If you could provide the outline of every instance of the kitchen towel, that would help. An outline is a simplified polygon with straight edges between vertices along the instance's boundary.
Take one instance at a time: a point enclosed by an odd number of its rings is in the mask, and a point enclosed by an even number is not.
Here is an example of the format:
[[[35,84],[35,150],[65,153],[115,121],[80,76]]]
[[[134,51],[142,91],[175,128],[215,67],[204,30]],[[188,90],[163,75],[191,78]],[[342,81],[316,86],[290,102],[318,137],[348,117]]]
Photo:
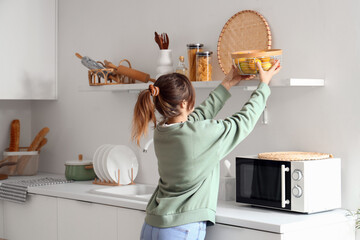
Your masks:
[[[20,203],[25,203],[27,195],[28,189],[28,187],[32,187],[48,185],[66,183],[72,182],[73,181],[69,181],[62,177],[37,177],[35,178],[25,179],[9,181],[5,182],[0,185],[0,199]]]

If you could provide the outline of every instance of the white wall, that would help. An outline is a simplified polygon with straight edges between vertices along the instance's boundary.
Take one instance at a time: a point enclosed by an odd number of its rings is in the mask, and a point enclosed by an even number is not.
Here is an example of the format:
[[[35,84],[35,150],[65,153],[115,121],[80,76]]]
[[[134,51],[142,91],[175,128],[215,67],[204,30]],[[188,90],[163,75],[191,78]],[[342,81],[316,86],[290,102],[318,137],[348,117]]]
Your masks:
[[[279,77],[310,78],[325,78],[327,86],[318,88],[274,88],[268,103],[269,117],[270,121],[268,125],[259,124],[250,136],[228,157],[233,163],[236,155],[251,154],[267,151],[294,150],[328,152],[343,159],[343,206],[352,209],[360,207],[359,198],[360,190],[357,186],[360,178],[357,170],[360,166],[358,159],[360,152],[360,114],[358,105],[360,98],[359,92],[360,83],[356,68],[359,68],[359,62],[360,18],[358,14],[359,2],[355,0],[338,1],[316,0],[290,1],[275,0],[271,1],[264,0],[192,1],[188,0],[180,1],[155,0],[151,1],[81,0],[59,0],[58,101],[37,101],[32,103],[32,136],[45,125],[50,127],[49,142],[41,156],[41,170],[63,174],[65,161],[76,157],[78,153],[82,153],[90,159],[99,145],[106,143],[125,144],[137,149],[130,141],[130,130],[133,106],[136,100],[136,93],[110,93],[78,92],[78,86],[87,84],[87,71],[74,55],[75,51],[101,61],[106,59],[115,63],[124,58],[129,59],[134,68],[150,73],[154,78],[157,58],[157,46],[154,40],[154,31],[168,33],[175,64],[179,55],[186,55],[186,43],[200,42],[216,53],[217,41],[223,25],[232,15],[241,10],[250,9],[257,11],[264,15],[271,27],[273,39],[273,48],[280,48],[284,50],[284,67]],[[137,180],[143,182],[156,183],[158,179],[156,161],[152,145],[147,155],[137,151],[140,160],[140,170]],[[234,88],[232,97],[219,115],[221,119],[238,110],[251,94]],[[214,72],[213,79],[221,80],[223,75],[218,65],[214,53]],[[197,103],[201,102],[208,94],[210,90],[197,90]]]

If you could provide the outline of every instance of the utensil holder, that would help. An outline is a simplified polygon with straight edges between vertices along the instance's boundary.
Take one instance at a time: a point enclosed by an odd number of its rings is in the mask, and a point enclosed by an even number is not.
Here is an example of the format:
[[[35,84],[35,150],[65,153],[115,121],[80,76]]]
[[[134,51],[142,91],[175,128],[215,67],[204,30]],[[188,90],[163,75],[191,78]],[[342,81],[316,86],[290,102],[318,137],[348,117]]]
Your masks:
[[[174,72],[173,65],[172,54],[172,50],[170,49],[164,49],[160,50],[158,59],[157,64],[158,62],[158,66],[156,70],[157,73],[156,78],[157,79],[162,75]]]
[[[124,75],[116,73],[115,69],[111,68],[104,68],[102,69],[92,69],[88,71],[88,75],[89,83],[90,86],[113,85],[120,84],[126,84],[135,83],[135,80]],[[126,62],[128,64],[129,68],[133,68],[131,66],[130,60],[124,59],[119,62],[119,67],[122,63]],[[104,63],[97,61],[97,63],[98,63],[105,67]]]

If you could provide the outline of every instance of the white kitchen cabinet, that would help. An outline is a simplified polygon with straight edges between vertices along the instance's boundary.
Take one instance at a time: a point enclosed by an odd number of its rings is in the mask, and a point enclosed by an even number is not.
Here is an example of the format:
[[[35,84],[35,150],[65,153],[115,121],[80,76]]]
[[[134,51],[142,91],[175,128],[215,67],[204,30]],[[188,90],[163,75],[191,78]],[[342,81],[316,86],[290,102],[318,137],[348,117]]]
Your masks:
[[[118,240],[139,239],[140,239],[140,235],[143,223],[144,223],[145,216],[145,212],[143,211],[130,209],[122,208],[118,208]]]
[[[23,240],[27,239],[32,240],[50,240],[57,239],[57,199],[52,197],[47,197],[39,195],[30,195],[24,204],[15,203],[7,201],[3,201],[4,213],[4,238],[11,240]]]
[[[0,99],[56,99],[57,91],[57,6],[57,0],[0,0],[0,30],[1,36],[0,53],[0,70],[1,74],[0,85]]]
[[[105,205],[97,204],[83,201],[71,200],[59,198],[58,201],[58,240],[97,240],[101,239],[112,240],[117,240],[117,208]]]
[[[3,202],[4,201],[0,200],[0,238],[4,238],[4,213],[3,206]]]
[[[207,227],[206,240],[220,240],[218,239],[229,240],[249,239],[256,240],[282,240],[281,235],[279,234],[269,232],[261,231],[233,226],[226,225],[220,224],[216,224],[213,226]]]
[[[292,231],[284,233],[282,240],[303,240],[305,239],[310,240],[315,239],[338,240],[355,240],[355,226],[354,221],[348,221],[346,222],[341,222],[333,224],[329,224],[319,227],[320,226],[309,228],[303,229],[296,231]]]

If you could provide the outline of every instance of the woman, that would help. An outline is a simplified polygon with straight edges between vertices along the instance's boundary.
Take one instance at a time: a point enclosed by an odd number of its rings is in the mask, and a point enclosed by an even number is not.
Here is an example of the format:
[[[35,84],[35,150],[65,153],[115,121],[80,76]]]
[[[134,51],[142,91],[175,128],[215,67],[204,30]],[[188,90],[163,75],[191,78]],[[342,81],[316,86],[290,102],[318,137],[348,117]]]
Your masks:
[[[141,92],[134,109],[132,137],[138,145],[142,136],[147,134],[149,121],[154,123],[154,143],[155,153],[158,160],[159,183],[147,206],[145,222],[142,229],[141,238],[145,240],[166,239],[205,239],[206,225],[211,225],[215,223],[215,217],[219,180],[219,161],[233,150],[253,129],[263,110],[270,92],[268,85],[271,79],[280,70],[279,61],[268,71],[263,71],[261,64],[257,63],[260,76],[260,83],[257,88],[252,94],[249,101],[240,110],[224,120],[213,120],[230,96],[229,89],[243,80],[248,80],[255,76],[240,76],[236,69],[232,68],[220,85],[210,93],[209,97],[198,107],[194,109],[195,97],[195,92],[190,81],[183,75],[175,73],[162,76],[148,89]],[[157,123],[155,109],[162,117],[161,121]]]

